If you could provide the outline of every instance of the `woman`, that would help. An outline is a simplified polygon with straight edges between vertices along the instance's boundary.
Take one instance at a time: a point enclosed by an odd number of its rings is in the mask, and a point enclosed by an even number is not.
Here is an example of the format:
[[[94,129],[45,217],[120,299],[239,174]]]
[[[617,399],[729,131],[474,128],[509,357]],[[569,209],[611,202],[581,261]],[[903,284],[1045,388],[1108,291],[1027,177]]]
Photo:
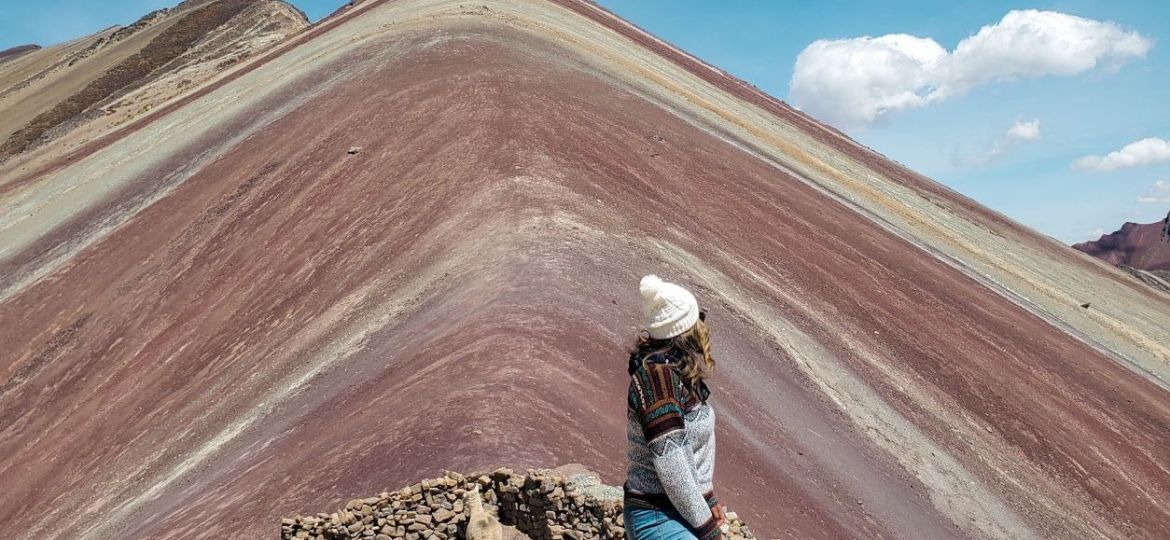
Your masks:
[[[703,381],[714,369],[705,314],[699,310],[695,297],[681,286],[647,275],[640,282],[644,321],[629,362],[628,423],[627,433],[629,462],[624,501],[624,526],[629,540],[717,539],[722,535],[723,510],[714,497],[712,484],[715,449],[713,408],[707,402],[710,392]]]

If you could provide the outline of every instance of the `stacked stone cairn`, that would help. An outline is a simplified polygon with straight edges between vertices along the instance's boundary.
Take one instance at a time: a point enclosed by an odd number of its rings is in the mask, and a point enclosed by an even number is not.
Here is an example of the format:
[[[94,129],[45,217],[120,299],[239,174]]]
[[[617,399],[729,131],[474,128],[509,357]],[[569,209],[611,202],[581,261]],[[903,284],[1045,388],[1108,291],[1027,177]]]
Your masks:
[[[281,538],[287,540],[303,539],[320,540],[358,539],[387,540],[464,540],[469,511],[465,506],[464,495],[478,485],[485,511],[496,516],[505,527],[505,540],[523,540],[523,536],[536,540],[624,540],[621,489],[601,484],[597,476],[578,466],[568,466],[557,469],[530,470],[521,475],[503,467],[490,473],[465,475],[453,472],[391,492],[384,492],[377,496],[352,500],[335,512],[281,519]],[[752,534],[733,512],[729,512],[725,533],[729,540],[754,540]]]

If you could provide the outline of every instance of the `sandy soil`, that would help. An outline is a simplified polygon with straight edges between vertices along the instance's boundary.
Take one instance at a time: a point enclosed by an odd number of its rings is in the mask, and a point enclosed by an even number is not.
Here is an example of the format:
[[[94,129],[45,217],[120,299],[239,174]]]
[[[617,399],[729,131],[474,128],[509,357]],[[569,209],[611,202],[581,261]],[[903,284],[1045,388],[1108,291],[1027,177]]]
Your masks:
[[[38,538],[252,538],[272,534],[280,516],[324,508],[449,469],[542,466],[578,461],[620,484],[624,462],[624,352],[637,322],[636,280],[650,271],[691,286],[712,315],[720,371],[712,382],[719,419],[717,489],[761,538],[1163,538],[1170,534],[1170,395],[1163,389],[1170,304],[1154,290],[933,185],[592,7],[571,2],[403,0],[361,3],[217,83],[54,162],[10,175],[0,186],[0,343],[0,411],[0,523]],[[1091,293],[1094,310],[1064,305]]]

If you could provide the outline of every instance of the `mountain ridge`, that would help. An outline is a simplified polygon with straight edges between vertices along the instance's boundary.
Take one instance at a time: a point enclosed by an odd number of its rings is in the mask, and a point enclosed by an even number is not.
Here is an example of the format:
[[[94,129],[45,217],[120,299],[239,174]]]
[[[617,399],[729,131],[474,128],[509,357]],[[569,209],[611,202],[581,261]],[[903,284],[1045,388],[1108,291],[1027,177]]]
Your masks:
[[[71,42],[23,55],[0,70],[0,107],[11,119],[0,123],[0,160],[6,160],[60,137],[81,126],[110,116],[97,132],[108,130],[205,82],[239,60],[262,50],[309,25],[303,12],[280,0],[220,0],[212,2],[184,2],[175,7],[156,10],[123,27],[113,27]],[[247,28],[263,20],[264,28]],[[92,127],[87,137],[97,136]]]
[[[1165,241],[1163,235],[1164,221],[1145,224],[1126,222],[1116,231],[1102,235],[1099,239],[1076,244],[1072,247],[1116,266],[1124,266],[1144,270],[1170,270],[1170,242]]]
[[[39,45],[33,44],[27,44],[11,47],[0,51],[0,62],[10,60],[22,54],[43,48]]]
[[[1166,532],[1168,398],[1158,382],[1166,370],[1167,299],[1128,278],[949,192],[775,102],[736,94],[737,83],[679,59],[660,41],[583,2],[399,0],[360,3],[250,59],[203,86],[55,159],[2,177],[0,200],[24,211],[0,217],[0,327],[14,347],[0,352],[0,455],[0,522],[39,537],[127,537],[258,536],[272,532],[275,517],[325,508],[433,473],[577,461],[617,485],[624,473],[625,353],[636,326],[636,282],[643,273],[657,273],[693,289],[710,316],[719,366],[712,381],[721,444],[715,480],[719,494],[765,537],[1157,537]]]

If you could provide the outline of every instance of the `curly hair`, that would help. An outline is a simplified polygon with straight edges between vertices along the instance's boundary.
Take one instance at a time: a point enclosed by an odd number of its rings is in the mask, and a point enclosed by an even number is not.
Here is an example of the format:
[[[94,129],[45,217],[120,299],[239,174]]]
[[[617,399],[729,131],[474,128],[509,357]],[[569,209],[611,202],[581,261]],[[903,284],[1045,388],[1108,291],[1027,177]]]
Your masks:
[[[670,357],[680,360],[677,369],[686,385],[692,392],[698,393],[699,383],[714,372],[716,362],[711,353],[710,334],[709,328],[704,320],[699,320],[687,331],[677,336],[665,339],[654,339],[644,330],[640,331],[636,339],[633,351],[640,359],[657,352],[672,353]]]

